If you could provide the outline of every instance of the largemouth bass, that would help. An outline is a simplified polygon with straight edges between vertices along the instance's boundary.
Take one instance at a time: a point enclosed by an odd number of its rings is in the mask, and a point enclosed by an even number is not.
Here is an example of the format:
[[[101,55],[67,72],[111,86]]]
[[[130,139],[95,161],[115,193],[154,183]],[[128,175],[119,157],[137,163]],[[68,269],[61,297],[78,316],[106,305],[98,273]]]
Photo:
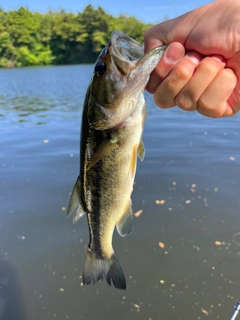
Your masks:
[[[74,225],[86,212],[88,222],[90,239],[88,247],[86,260],[82,276],[83,285],[97,282],[104,278],[109,285],[113,284],[117,289],[126,289],[126,282],[124,274],[114,252],[112,245],[112,238],[115,227],[121,236],[125,236],[131,232],[133,227],[133,215],[131,205],[131,198],[137,162],[137,155],[142,161],[145,154],[142,136],[146,114],[144,95],[144,90],[149,78],[150,74],[158,63],[166,47],[164,46],[157,47],[144,55],[144,50],[142,45],[120,31],[116,31],[112,33],[110,41],[102,51],[99,56],[94,67],[94,71],[86,94],[82,117],[80,156],[80,172],[72,192],[68,207],[67,216],[77,209],[73,222]]]

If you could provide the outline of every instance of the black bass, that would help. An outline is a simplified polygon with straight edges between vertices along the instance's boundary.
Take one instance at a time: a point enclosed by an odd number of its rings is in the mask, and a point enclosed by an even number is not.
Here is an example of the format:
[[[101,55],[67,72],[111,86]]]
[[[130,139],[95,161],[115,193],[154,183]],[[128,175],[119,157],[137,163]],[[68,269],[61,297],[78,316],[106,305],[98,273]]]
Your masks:
[[[155,48],[144,55],[144,50],[142,45],[120,31],[116,31],[112,33],[110,41],[102,51],[97,59],[92,77],[86,94],[82,118],[80,157],[80,174],[74,186],[68,207],[67,216],[77,209],[73,222],[74,225],[86,212],[88,222],[90,239],[82,279],[84,285],[98,282],[98,281],[105,278],[109,285],[113,284],[117,289],[126,289],[126,280],[120,265],[114,253],[112,245],[112,238],[115,227],[121,236],[125,236],[131,232],[133,227],[133,215],[131,205],[131,197],[136,169],[137,155],[142,161],[145,154],[142,136],[146,114],[144,95],[144,90],[149,78],[150,74],[158,63],[166,47],[162,46]]]

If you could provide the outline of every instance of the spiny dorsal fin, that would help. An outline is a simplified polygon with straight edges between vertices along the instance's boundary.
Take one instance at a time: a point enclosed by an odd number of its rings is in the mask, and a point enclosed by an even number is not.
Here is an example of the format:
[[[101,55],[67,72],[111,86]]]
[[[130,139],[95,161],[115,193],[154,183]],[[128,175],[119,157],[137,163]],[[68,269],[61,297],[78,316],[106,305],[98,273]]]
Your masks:
[[[77,211],[75,216],[73,219],[73,224],[75,224],[85,213],[84,207],[81,198],[81,193],[80,182],[79,177],[78,177],[74,186],[71,196],[68,206],[67,214],[67,218],[69,217],[72,212],[76,209],[77,209]]]
[[[142,141],[141,141],[138,147],[137,154],[140,160],[143,161],[145,156],[145,152],[146,153],[144,145]]]
[[[117,140],[116,138],[112,138],[110,139],[106,138],[100,145],[98,148],[92,156],[90,161],[87,167],[87,170],[91,169],[97,162],[103,158],[103,156],[107,154],[113,147],[116,144]]]
[[[122,237],[127,235],[131,233],[133,229],[133,214],[131,204],[130,202],[128,209],[127,210],[124,214],[121,219],[118,223],[116,227],[118,232]]]

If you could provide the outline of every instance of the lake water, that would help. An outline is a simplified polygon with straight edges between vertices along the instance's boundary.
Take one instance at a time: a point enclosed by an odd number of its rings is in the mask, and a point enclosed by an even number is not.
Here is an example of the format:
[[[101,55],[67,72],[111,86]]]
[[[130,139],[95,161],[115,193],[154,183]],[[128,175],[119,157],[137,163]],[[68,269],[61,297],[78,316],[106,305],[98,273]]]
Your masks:
[[[81,287],[81,277],[88,241],[88,229],[85,217],[73,227],[71,221],[65,218],[69,196],[79,171],[79,142],[80,122],[83,100],[93,67],[92,65],[32,68],[0,70],[0,122],[1,126],[0,159],[0,320],[13,320],[88,319],[146,320],[228,319],[232,313],[234,304],[240,299],[240,147],[240,116],[223,119],[208,119],[196,113],[187,113],[175,108],[168,110],[160,110],[152,103],[152,96],[146,95],[148,114],[144,135],[144,141],[147,153],[144,161],[139,163],[132,198],[134,212],[143,210],[142,214],[135,219],[134,232],[125,238],[114,235],[114,247],[127,279],[127,291],[119,291],[103,282],[93,286]]]

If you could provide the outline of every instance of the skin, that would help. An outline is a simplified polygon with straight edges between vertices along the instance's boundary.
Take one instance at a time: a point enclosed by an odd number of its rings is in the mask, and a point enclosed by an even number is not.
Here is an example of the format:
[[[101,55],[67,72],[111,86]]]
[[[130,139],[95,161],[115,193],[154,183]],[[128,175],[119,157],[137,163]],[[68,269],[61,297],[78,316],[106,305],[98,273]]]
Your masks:
[[[146,89],[154,95],[154,102],[161,108],[169,108],[177,105],[182,109],[188,111],[197,111],[203,115],[210,117],[216,118],[235,115],[240,108],[240,16],[240,0],[219,0],[187,13],[175,19],[169,20],[154,26],[145,32],[145,52],[164,43],[169,45],[164,55],[152,74]]]

